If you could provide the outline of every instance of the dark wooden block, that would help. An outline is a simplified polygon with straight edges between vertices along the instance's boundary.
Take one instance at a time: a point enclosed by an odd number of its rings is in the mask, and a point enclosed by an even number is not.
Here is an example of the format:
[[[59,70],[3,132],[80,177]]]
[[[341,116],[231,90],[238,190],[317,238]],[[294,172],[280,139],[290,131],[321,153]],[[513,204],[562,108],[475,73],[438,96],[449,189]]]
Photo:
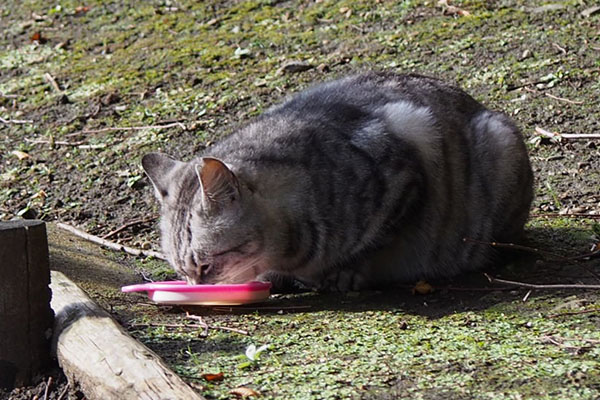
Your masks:
[[[36,373],[50,364],[50,342],[54,315],[50,305],[51,292],[49,288],[50,278],[46,229],[43,221],[21,220],[17,221],[0,222],[0,387],[8,388],[28,384]]]

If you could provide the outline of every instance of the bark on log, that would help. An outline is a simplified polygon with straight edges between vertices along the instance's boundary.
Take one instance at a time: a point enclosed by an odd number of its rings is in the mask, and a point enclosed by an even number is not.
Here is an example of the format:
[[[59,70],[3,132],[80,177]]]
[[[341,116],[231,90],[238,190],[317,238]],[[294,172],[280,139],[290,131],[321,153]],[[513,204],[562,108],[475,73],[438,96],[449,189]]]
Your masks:
[[[41,221],[21,220],[17,221],[0,222],[0,387],[8,388],[29,384],[32,377],[50,364],[50,341],[53,317],[50,305],[48,246],[45,224]]]
[[[79,388],[89,400],[102,399],[136,400],[141,399],[180,399],[201,400],[202,398],[164,364],[157,355],[134,339],[103,310],[98,306],[76,285],[60,272],[51,271],[51,287],[53,292],[52,307],[56,315],[53,342],[53,347],[60,365],[72,385]]]

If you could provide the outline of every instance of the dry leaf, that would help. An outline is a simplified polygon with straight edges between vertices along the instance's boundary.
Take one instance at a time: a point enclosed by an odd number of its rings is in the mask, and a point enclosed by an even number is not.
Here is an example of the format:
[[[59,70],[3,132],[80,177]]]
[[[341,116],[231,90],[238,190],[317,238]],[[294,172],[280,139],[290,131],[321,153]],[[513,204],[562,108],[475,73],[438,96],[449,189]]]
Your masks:
[[[221,372],[214,374],[210,373],[206,373],[201,375],[202,378],[208,381],[220,381],[224,380],[224,373],[222,372]]]
[[[460,8],[449,4],[448,0],[439,0],[438,2],[438,6],[440,6],[444,9],[443,14],[446,15],[453,15],[466,16],[471,15],[469,14],[471,13],[466,10]]]
[[[230,390],[230,394],[232,394],[242,398],[245,398],[253,396],[258,397],[261,395],[256,391],[250,388],[243,387],[239,387],[234,389]]]
[[[423,295],[433,292],[434,288],[428,283],[425,281],[421,280],[417,282],[412,290],[413,295],[414,294],[418,294],[416,293]]]
[[[39,191],[30,198],[34,199],[38,199],[36,198],[44,199],[48,196],[44,190],[41,190]]]
[[[32,157],[28,154],[24,152],[17,150],[15,150],[10,153],[14,155],[20,160],[32,159],[30,158]]]
[[[43,44],[47,42],[47,38],[43,37],[40,31],[35,31],[30,38],[31,41],[34,42],[38,42],[39,44]]]
[[[84,14],[88,12],[90,9],[90,7],[88,6],[77,6],[75,9],[75,14],[78,15]]]

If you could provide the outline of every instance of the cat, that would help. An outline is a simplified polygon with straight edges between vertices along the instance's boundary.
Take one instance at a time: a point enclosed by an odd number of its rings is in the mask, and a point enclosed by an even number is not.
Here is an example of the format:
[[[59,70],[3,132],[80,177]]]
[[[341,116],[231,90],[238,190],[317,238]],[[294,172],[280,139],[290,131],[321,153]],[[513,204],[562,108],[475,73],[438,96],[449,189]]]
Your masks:
[[[462,239],[469,238],[481,241],[517,241],[522,234],[532,199],[532,172],[521,132],[505,114],[490,111],[463,91],[434,78],[414,74],[404,75],[372,72],[351,76],[314,86],[273,107],[247,125],[206,150],[204,154],[186,163],[159,153],[146,154],[141,162],[161,205],[162,248],[173,268],[191,283],[240,283],[264,278],[282,286],[295,280],[310,288],[345,291],[386,286],[398,282],[449,276],[491,265],[497,255],[495,249]]]

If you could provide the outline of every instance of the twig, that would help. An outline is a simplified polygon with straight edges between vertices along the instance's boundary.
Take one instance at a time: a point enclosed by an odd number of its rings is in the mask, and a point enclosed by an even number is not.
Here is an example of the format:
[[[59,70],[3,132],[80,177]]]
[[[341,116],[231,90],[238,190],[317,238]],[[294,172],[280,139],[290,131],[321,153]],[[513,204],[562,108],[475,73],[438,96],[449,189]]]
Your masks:
[[[548,318],[555,318],[564,316],[577,315],[583,314],[596,312],[600,312],[600,309],[596,308],[594,309],[589,309],[576,311],[563,313],[557,314],[553,314],[546,317]]]
[[[498,291],[511,290],[511,288],[486,287],[471,287],[473,288],[466,287],[444,286],[432,286],[437,290],[462,291],[467,292],[471,291],[480,292]],[[415,286],[411,286],[411,288],[413,287]]]
[[[538,90],[531,89],[527,87],[523,87],[523,89],[531,93],[538,94],[543,94],[548,97],[552,99],[578,105],[584,104],[584,102],[582,101],[576,101],[556,96],[549,93],[537,91]]]
[[[194,324],[177,324],[157,323],[133,323],[128,325],[131,327],[157,327],[178,328],[204,328],[204,325]]]
[[[234,332],[239,333],[245,335],[249,335],[249,332],[241,329],[219,326],[210,325],[205,322],[201,316],[199,316],[191,314],[187,311],[186,312],[186,318],[194,320],[199,322],[201,325],[206,326],[206,329],[217,329],[221,330]]]
[[[81,141],[75,142],[57,141],[47,140],[34,140],[26,138],[25,139],[26,142],[34,144],[50,144],[52,148],[56,145],[60,145],[76,147],[82,149],[101,149],[106,148],[106,144],[98,144],[94,145],[84,144],[85,142]]]
[[[552,44],[553,48],[554,47],[561,52],[566,55],[567,54],[567,50],[556,43],[554,41]]]
[[[572,346],[566,345],[557,338],[552,336],[543,336],[539,339],[544,343],[549,343],[557,346],[561,348],[569,350],[573,350],[577,353],[582,350],[582,347],[578,346]]]
[[[559,255],[538,249],[516,244],[510,243],[487,242],[469,238],[464,237],[463,240],[465,242],[469,242],[482,245],[487,245],[492,247],[501,248],[524,251],[540,255],[544,257],[548,257],[553,258],[564,261],[571,261],[575,260],[571,257],[567,257]]]
[[[544,92],[544,95],[550,98],[560,101],[566,102],[571,104],[580,105],[585,103],[582,101],[576,101],[565,98],[560,97],[547,93]]]
[[[532,292],[532,290],[529,290],[523,298],[522,301],[525,302],[527,301]]]
[[[141,323],[139,324],[130,324],[129,326],[134,328],[139,327],[155,327],[178,328],[183,328],[202,329],[204,330],[200,336],[203,337],[208,337],[208,328],[206,325],[194,324],[175,324],[153,323]]]
[[[600,344],[600,339],[594,339],[575,337],[568,337],[556,336],[552,336],[554,339],[562,341],[578,341],[590,343],[595,344]]]
[[[110,127],[98,129],[84,130],[64,135],[68,137],[88,134],[92,134],[108,132],[115,131],[128,131],[150,129],[165,129],[169,128],[178,127],[183,130],[187,130],[187,127],[183,123],[179,122],[174,122],[169,124],[159,125],[136,126],[126,127]]]
[[[529,215],[533,218],[560,218],[564,217],[573,218],[583,218],[596,219],[600,219],[600,215],[591,214],[577,213],[570,213],[564,214],[556,213],[552,213],[536,214],[534,213]]]
[[[573,284],[536,284],[526,283],[515,281],[506,280],[492,277],[486,273],[484,274],[490,283],[498,283],[511,285],[519,287],[534,289],[600,289],[600,285]]]
[[[13,94],[5,94],[5,93],[0,91],[0,97],[14,99],[18,98],[20,96]]]
[[[542,342],[549,343],[568,350],[573,350],[577,353],[587,348],[588,350],[591,346],[590,345],[600,344],[600,340],[594,339],[581,338],[577,337],[572,338],[556,336],[547,335],[545,336],[541,336],[540,339]],[[565,342],[582,342],[587,344],[583,346],[578,346],[565,344]]]
[[[226,307],[220,306],[212,307],[212,310],[217,311],[223,312],[244,311],[252,310],[253,311],[259,311],[263,310],[268,311],[291,310],[309,309],[313,307],[309,305],[305,305],[301,306],[274,307],[270,306],[262,307]]]
[[[49,399],[48,398],[49,389],[53,381],[53,379],[51,375],[48,379],[44,392],[44,396],[43,399],[45,400]]]
[[[140,270],[139,273],[142,277],[142,279],[146,282],[154,282],[154,280],[147,276],[144,272],[145,271]]]
[[[164,260],[167,258],[161,253],[155,251],[149,250],[143,250],[137,249],[112,242],[90,234],[80,230],[70,225],[63,223],[57,223],[57,226],[62,229],[70,232],[76,235],[94,243],[104,246],[113,250],[125,252],[125,253],[137,256],[148,256]]]
[[[62,93],[62,91],[59,86],[54,77],[49,73],[45,73],[44,75],[44,79],[48,82],[57,93]]]
[[[106,234],[101,237],[103,239],[107,239],[119,233],[128,228],[136,225],[145,223],[150,222],[156,219],[158,217],[156,216],[150,216],[152,217],[142,218],[136,219],[124,224],[121,226]]]
[[[70,385],[68,382],[65,387],[61,393],[60,394],[57,400],[62,400],[63,398],[67,393],[70,386]]]
[[[0,122],[1,122],[7,125],[12,124],[31,124],[34,122],[31,120],[25,120],[11,119],[7,119],[0,117]]]
[[[600,139],[600,134],[561,134],[554,132],[550,132],[542,128],[536,126],[535,132],[542,136],[550,138],[558,139],[559,140],[563,138],[566,139]]]

